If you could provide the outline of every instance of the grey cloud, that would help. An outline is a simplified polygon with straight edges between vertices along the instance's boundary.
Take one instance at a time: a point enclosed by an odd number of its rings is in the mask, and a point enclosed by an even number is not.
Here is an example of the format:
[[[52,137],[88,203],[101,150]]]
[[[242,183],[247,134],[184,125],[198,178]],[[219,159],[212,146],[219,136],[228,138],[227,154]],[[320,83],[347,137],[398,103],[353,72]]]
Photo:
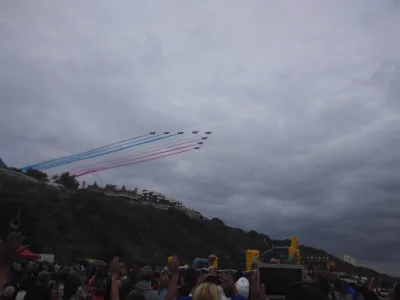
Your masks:
[[[97,1],[95,6],[80,2],[39,1],[26,3],[24,7],[14,2],[5,4],[0,12],[0,155],[9,164],[17,166],[75,153],[151,131],[210,130],[214,133],[200,151],[81,177],[88,182],[109,183],[156,190],[179,200],[209,217],[217,216],[230,225],[259,230],[276,239],[297,234],[303,243],[324,249],[336,255],[350,254],[363,263],[393,273],[395,269],[389,265],[398,259],[399,248],[397,216],[400,212],[398,186],[400,115],[398,108],[400,44],[394,29],[400,27],[399,10],[387,0],[382,4],[371,1],[360,2],[336,1],[329,4],[308,0],[300,7],[279,2],[245,3],[233,1],[229,8],[219,3],[205,1],[193,3],[172,2],[168,4],[156,1],[138,6],[130,2],[119,2],[112,5],[106,1]],[[63,171],[59,167],[49,172]]]

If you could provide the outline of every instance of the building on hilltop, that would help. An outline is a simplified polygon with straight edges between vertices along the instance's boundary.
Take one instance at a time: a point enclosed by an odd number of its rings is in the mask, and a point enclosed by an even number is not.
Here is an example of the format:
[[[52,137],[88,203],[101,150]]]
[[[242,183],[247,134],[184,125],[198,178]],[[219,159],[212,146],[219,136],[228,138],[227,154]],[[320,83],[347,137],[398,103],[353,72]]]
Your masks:
[[[178,201],[174,199],[171,199],[169,200],[172,206],[177,207],[183,207],[183,203],[180,201]]]
[[[95,181],[93,185],[88,185],[87,189],[89,190],[98,192],[103,193],[108,196],[112,196],[126,198],[134,200],[138,200],[137,188],[136,188],[132,191],[127,190],[124,184],[120,190],[118,190],[116,185],[107,184],[104,188],[99,187],[96,181]]]
[[[350,256],[348,255],[344,255],[343,261],[354,266],[356,265],[356,260]]]
[[[198,212],[184,206],[181,201],[178,201],[173,199],[169,199],[163,194],[157,192],[144,189],[139,193],[137,187],[132,191],[126,189],[124,184],[121,189],[118,189],[116,185],[111,184],[107,184],[104,188],[99,187],[95,180],[94,184],[87,186],[87,189],[93,191],[97,192],[102,193],[108,196],[125,198],[129,200],[130,203],[138,203],[151,206],[157,209],[166,211],[170,208],[175,208],[186,213],[188,215],[193,218],[204,219],[204,217]]]

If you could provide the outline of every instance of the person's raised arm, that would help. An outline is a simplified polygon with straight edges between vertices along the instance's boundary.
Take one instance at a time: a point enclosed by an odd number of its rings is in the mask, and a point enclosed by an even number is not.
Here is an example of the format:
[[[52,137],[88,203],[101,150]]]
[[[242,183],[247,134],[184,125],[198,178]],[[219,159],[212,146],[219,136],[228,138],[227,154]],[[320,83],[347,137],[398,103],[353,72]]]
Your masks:
[[[110,263],[111,283],[111,300],[119,300],[119,287],[118,283],[121,267],[119,261],[119,257],[113,257],[112,261]]]
[[[173,300],[176,292],[178,282],[179,272],[179,261],[177,257],[178,256],[173,256],[173,257],[169,265],[169,272],[173,273],[172,274],[172,276],[170,280],[166,295],[165,294],[164,300]]]
[[[223,287],[229,287],[232,289],[234,297],[232,298],[235,299],[241,299],[245,297],[240,296],[235,283],[231,275],[229,273],[227,274],[221,274],[220,277],[221,282]]]
[[[251,289],[251,299],[254,300],[263,300],[267,299],[266,294],[265,288],[264,284],[260,284],[260,273],[258,269],[255,269],[253,272],[252,278]]]

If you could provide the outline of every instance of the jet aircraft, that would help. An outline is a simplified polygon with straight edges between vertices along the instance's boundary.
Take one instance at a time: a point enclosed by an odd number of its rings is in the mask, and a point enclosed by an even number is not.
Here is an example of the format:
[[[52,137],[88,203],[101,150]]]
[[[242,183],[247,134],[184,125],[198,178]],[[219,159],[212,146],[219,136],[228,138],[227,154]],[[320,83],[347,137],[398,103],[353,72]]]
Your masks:
[[[196,147],[193,149],[199,150],[200,148],[201,147]]]
[[[196,134],[200,131],[192,131],[193,134]]]
[[[164,134],[168,134],[167,135],[171,132],[164,132]]]
[[[178,135],[183,135],[184,132],[178,132]]]
[[[199,145],[201,145],[205,142],[198,142]]]
[[[155,135],[157,133],[155,132],[150,132],[151,135]]]
[[[209,134],[213,133],[209,131],[210,132],[205,132],[205,134],[211,135]]]
[[[202,137],[202,140],[205,140],[209,137]]]

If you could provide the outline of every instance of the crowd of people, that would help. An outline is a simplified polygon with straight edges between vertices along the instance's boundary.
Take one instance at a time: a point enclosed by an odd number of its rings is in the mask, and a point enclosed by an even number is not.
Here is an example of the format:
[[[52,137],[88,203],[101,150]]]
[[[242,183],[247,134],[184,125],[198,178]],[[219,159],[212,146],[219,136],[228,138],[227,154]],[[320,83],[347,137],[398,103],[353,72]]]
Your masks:
[[[18,254],[24,250],[23,239],[19,233],[12,232],[5,241],[0,243],[0,300],[142,300],[253,300],[268,300],[268,288],[260,279],[260,274],[257,269],[247,274],[240,272],[220,272],[214,267],[215,255],[210,255],[208,259],[209,268],[207,273],[191,268],[180,269],[178,257],[173,256],[167,267],[153,268],[147,265],[139,268],[121,263],[118,257],[114,257],[109,264],[100,262],[84,264],[80,263],[67,264],[27,261],[19,261]],[[326,273],[308,273],[302,281],[291,284],[282,298],[289,300],[400,300],[400,284],[389,287],[383,283],[376,284],[372,279],[367,286],[351,285],[338,278],[338,276]]]

